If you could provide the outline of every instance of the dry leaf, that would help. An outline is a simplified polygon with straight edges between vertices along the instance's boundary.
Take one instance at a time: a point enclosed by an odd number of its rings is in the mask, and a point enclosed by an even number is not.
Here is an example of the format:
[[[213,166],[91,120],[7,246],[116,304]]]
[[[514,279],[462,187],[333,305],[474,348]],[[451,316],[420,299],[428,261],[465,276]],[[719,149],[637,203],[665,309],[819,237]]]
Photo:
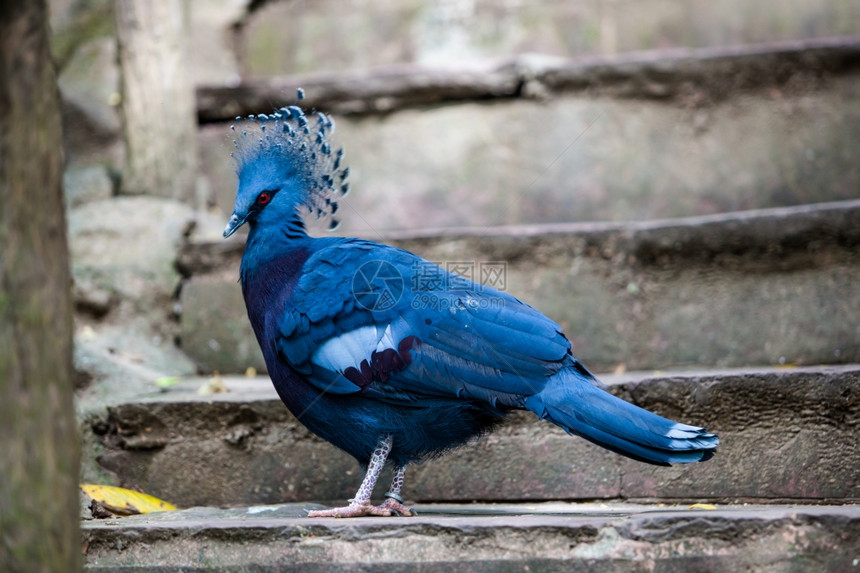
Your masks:
[[[197,391],[197,395],[209,395],[217,393],[228,392],[229,390],[217,371],[213,373],[213,377],[208,380],[199,387]]]
[[[163,511],[176,510],[177,507],[167,502],[146,494],[119,487],[90,484],[80,484],[82,491],[104,508],[116,515],[130,515]]]
[[[687,509],[694,509],[713,510],[717,509],[715,505],[711,504],[701,503],[696,503],[692,505]]]

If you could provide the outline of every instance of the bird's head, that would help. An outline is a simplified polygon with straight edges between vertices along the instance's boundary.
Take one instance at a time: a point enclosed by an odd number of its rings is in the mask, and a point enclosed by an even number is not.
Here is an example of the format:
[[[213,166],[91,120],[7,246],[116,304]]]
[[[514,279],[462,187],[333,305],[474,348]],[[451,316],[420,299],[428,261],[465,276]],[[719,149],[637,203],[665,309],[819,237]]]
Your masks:
[[[230,127],[235,133],[233,157],[237,160],[238,190],[233,213],[224,230],[223,236],[227,238],[246,222],[253,228],[259,225],[303,225],[305,216],[330,217],[329,229],[335,229],[338,223],[333,217],[337,209],[337,200],[348,193],[348,168],[341,166],[343,150],[333,151],[327,139],[334,127],[333,121],[325,114],[316,112],[308,117],[298,106],[288,106],[268,115],[263,114],[236,119],[236,124]]]

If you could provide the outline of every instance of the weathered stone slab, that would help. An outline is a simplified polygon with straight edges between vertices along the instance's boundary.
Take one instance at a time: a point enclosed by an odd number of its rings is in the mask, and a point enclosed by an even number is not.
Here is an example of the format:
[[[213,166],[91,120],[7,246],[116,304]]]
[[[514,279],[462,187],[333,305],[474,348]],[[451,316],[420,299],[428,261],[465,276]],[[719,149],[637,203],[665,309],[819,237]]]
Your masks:
[[[605,378],[614,392],[635,403],[679,421],[704,425],[720,435],[722,442],[717,455],[707,463],[662,468],[631,461],[594,446],[526,413],[518,413],[492,435],[469,446],[408,470],[405,494],[408,499],[423,501],[470,501],[646,498],[729,501],[746,500],[860,501],[860,400],[860,366],[837,367],[680,374],[629,375]],[[226,505],[304,501],[340,502],[354,495],[363,474],[354,460],[308,433],[286,410],[266,379],[227,379],[229,392],[202,397],[194,392],[201,380],[185,382],[166,392],[109,408],[107,417],[87,420],[99,467],[114,473],[119,484],[139,489],[181,505]]]
[[[66,169],[63,180],[64,202],[67,209],[73,208],[85,203],[110,199],[113,194],[114,185],[106,168],[101,165],[88,165],[86,166],[74,166]]]
[[[83,525],[83,551],[86,571],[145,571],[149,573],[173,571],[392,571],[465,572],[530,571],[565,572],[664,571],[668,573],[695,571],[849,571],[856,567],[860,546],[860,512],[859,507],[726,507],[711,511],[617,506],[600,508],[575,506],[531,508],[476,506],[466,515],[434,515],[434,506],[418,506],[419,517],[407,518],[310,519],[297,516],[305,507],[258,507],[229,510],[202,508],[129,517],[119,520],[86,521]]]
[[[851,72],[860,64],[860,36],[845,36],[691,49],[660,50],[575,58],[543,52],[514,55],[507,53],[489,57],[456,57],[418,63],[388,61],[372,67],[360,66],[301,75],[298,68],[292,67],[266,79],[254,79],[235,86],[217,85],[200,87],[197,92],[197,113],[203,122],[230,121],[236,116],[269,111],[272,104],[304,87],[309,97],[308,104],[338,114],[369,114],[386,113],[412,106],[504,98],[535,98],[566,91],[578,91],[601,96],[650,99],[697,98],[700,105],[705,100],[720,100],[744,90],[766,88],[783,89],[798,76],[803,76],[806,83],[819,81],[823,75]],[[281,33],[282,39],[294,41]]]
[[[250,367],[260,372],[266,372],[266,366],[260,349],[245,312],[235,312],[245,309],[237,274],[201,277],[184,283],[181,295],[183,314],[181,332],[183,351],[193,358],[203,372],[244,372]]]
[[[61,95],[66,105],[73,105],[84,114],[98,135],[112,135],[119,138],[121,124],[115,106],[119,91],[119,76],[115,40],[110,36],[105,35],[88,41],[79,46],[63,68],[59,80]]]
[[[715,367],[860,362],[860,291],[853,286],[860,283],[860,201],[854,201],[639,223],[566,224],[391,233],[373,238],[404,248],[444,266],[453,265],[473,271],[472,277],[515,295],[560,323],[572,342],[575,354],[594,370]],[[254,339],[236,283],[243,243],[239,240],[188,246],[179,256],[179,267],[188,276],[182,295],[183,347],[201,364],[222,372],[243,372],[250,362],[245,349]],[[480,275],[488,263],[502,267],[504,280]]]
[[[860,129],[860,98],[856,97],[859,74],[834,75],[818,86],[796,81],[783,88],[762,89],[717,100],[695,92],[690,98],[700,103],[631,99],[596,98],[585,94],[561,94],[545,101],[525,100],[472,101],[404,110],[380,116],[335,116],[337,127],[332,144],[345,149],[353,192],[344,203],[342,232],[375,237],[390,230],[589,221],[621,221],[681,217],[856,198],[860,170],[855,159],[860,153],[855,135]],[[208,180],[218,206],[228,217],[236,194],[228,124],[204,126],[199,133],[202,160],[201,175]],[[271,113],[273,104],[288,105],[293,92],[282,89],[263,97],[253,113]],[[779,93],[779,106],[772,98]]]

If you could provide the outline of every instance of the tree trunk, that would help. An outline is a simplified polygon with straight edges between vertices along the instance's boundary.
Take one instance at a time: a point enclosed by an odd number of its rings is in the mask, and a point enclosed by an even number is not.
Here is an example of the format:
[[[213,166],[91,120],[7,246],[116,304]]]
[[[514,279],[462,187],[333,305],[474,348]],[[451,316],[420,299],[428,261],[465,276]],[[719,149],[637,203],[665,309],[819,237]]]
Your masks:
[[[6,571],[80,571],[80,542],[78,498],[79,442],[73,406],[71,301],[69,260],[62,197],[62,140],[57,84],[49,52],[48,12],[45,0],[4,0],[0,5],[0,451],[0,566]]]
[[[115,7],[120,62],[126,160],[120,192],[127,194],[146,194],[178,199],[193,203],[196,172],[196,119],[194,86],[189,73],[186,47],[188,31],[184,0],[117,0]]]

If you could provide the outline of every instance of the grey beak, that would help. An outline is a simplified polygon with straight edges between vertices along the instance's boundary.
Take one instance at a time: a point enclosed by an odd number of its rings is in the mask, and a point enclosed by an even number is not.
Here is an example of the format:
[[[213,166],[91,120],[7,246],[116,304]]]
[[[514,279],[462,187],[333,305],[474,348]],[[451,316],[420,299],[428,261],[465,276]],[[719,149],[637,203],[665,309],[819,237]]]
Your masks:
[[[223,232],[223,237],[226,238],[230,237],[245,221],[245,217],[241,218],[234,212],[228,222]]]

